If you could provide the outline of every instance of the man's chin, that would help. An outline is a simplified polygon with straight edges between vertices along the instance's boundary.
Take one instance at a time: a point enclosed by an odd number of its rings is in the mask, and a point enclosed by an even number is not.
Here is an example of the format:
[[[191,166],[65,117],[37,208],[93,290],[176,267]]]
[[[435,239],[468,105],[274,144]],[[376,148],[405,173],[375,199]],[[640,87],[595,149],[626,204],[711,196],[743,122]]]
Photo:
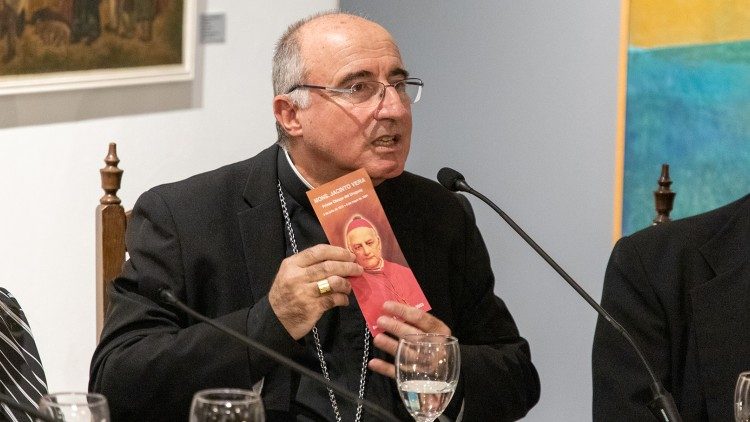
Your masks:
[[[365,271],[374,271],[378,270],[378,266],[379,268],[380,261],[378,261],[374,263],[368,262],[367,264],[362,266]]]

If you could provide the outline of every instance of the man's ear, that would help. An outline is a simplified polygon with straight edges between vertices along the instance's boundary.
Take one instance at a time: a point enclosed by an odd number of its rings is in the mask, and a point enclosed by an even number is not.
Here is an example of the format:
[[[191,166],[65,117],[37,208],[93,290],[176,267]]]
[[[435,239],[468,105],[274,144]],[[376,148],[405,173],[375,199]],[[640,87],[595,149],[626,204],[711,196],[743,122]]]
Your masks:
[[[277,95],[273,100],[273,108],[275,117],[280,126],[283,128],[290,137],[298,137],[302,135],[302,129],[297,114],[297,106],[285,95]]]

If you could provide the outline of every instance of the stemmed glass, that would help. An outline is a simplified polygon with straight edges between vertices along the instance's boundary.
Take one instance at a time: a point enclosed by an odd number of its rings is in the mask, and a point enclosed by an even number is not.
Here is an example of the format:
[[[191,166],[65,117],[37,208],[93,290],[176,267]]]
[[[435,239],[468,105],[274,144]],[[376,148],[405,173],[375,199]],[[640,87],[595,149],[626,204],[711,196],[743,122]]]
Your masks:
[[[734,393],[734,412],[735,422],[750,422],[750,371],[739,373]]]
[[[413,334],[407,335],[400,339],[395,360],[397,386],[404,404],[411,415],[417,422],[432,422],[441,415],[449,403],[454,393],[458,382],[460,369],[460,353],[458,341],[455,337],[437,334]]]
[[[71,422],[110,422],[110,417],[108,404],[106,399],[103,395],[94,393],[72,392],[62,392],[42,396],[39,402],[39,411],[44,414],[47,414],[60,421]]]
[[[260,396],[253,391],[240,389],[209,389],[198,391],[193,398],[190,413],[190,422],[264,422],[266,417]]]

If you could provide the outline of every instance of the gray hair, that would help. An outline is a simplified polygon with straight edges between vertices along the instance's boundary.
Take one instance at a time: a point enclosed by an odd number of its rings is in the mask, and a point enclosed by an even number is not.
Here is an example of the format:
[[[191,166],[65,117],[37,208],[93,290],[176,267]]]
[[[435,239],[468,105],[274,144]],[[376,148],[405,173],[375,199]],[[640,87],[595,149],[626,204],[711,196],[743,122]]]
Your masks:
[[[303,25],[320,15],[314,15],[297,21],[288,27],[277,43],[274,52],[272,68],[272,77],[274,96],[286,94],[294,86],[302,83],[306,73],[302,56],[301,45],[299,38],[299,30]],[[310,99],[308,90],[295,90],[287,95],[293,104],[303,109],[309,106]],[[284,128],[276,121],[276,127],[278,136],[277,141],[282,146],[287,146],[290,140]]]
[[[274,96],[287,94],[292,103],[302,109],[307,108],[311,102],[308,90],[298,90],[288,93],[292,87],[303,83],[306,75],[306,71],[301,49],[301,43],[299,37],[299,29],[312,20],[329,15],[356,15],[334,10],[317,13],[299,20],[290,25],[277,42],[273,56],[272,77]],[[286,147],[290,141],[289,136],[277,121],[276,126],[278,136],[277,141],[280,145]]]

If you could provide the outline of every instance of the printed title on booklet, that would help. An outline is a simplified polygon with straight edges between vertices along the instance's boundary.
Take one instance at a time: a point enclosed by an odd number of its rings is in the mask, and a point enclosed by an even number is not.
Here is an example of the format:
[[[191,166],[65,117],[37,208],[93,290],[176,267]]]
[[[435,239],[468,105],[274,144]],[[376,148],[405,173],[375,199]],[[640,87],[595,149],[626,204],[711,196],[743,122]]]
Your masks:
[[[327,193],[315,196],[313,200],[314,204],[323,212],[323,216],[339,211],[369,197],[369,193],[364,193],[364,188],[356,188],[361,185],[365,185],[367,179],[360,177],[332,189]],[[343,201],[348,200],[347,203]]]
[[[330,193],[326,193],[315,198],[314,199],[314,203],[318,203],[327,199],[345,192],[361,184],[365,183],[365,178],[359,178],[348,183],[344,185],[330,191]]]

